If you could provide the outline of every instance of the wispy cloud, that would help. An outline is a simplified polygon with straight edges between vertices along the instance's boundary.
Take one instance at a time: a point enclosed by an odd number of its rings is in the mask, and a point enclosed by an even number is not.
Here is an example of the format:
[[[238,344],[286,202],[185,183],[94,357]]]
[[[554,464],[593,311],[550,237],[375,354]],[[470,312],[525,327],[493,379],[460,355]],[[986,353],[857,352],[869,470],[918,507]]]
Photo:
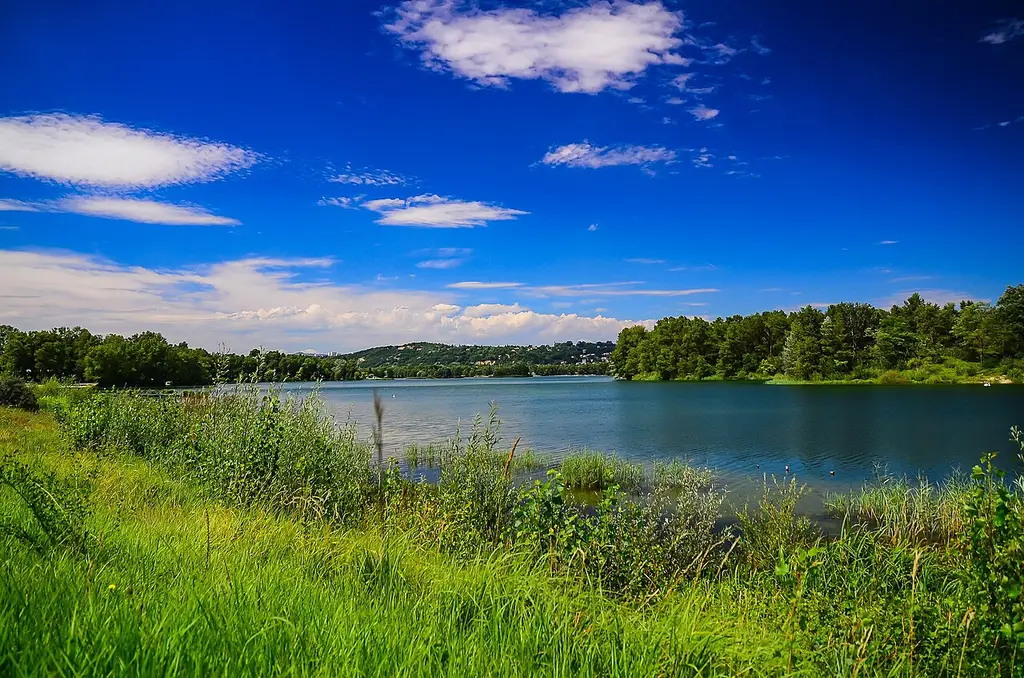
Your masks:
[[[210,181],[250,167],[261,158],[258,154],[230,145],[134,128],[93,117],[54,114],[0,118],[0,170],[22,176],[68,184],[121,188],[145,188]]]
[[[422,60],[431,69],[448,72],[486,86],[507,86],[511,79],[544,80],[558,91],[595,93],[609,88],[628,89],[649,67],[662,64],[681,65],[689,61],[674,51],[684,43],[677,35],[683,28],[682,18],[660,3],[600,2],[567,10],[560,14],[542,14],[531,9],[500,7],[488,10],[452,0],[406,0],[394,11],[385,29],[398,37],[404,45],[420,52]]]
[[[540,162],[550,166],[559,165],[581,168],[598,168],[623,165],[643,166],[655,163],[670,163],[676,159],[675,151],[656,146],[640,146],[630,145],[615,147],[597,147],[585,141],[581,143],[573,143],[558,147],[548,152]]]
[[[1024,20],[1014,18],[1002,20],[996,23],[996,27],[985,34],[979,40],[979,42],[995,45],[1002,44],[1019,37],[1024,36]]]
[[[751,47],[757,54],[761,55],[765,55],[770,54],[772,50],[761,43],[759,37],[755,35],[751,39]]]
[[[41,211],[40,207],[35,204],[19,200],[11,199],[0,199],[0,211],[36,212]]]
[[[465,260],[461,258],[450,258],[446,259],[434,259],[421,261],[416,264],[417,268],[445,270],[455,268],[463,264]]]
[[[595,224],[590,224],[587,229],[589,232],[593,232],[598,230],[599,226],[597,223],[593,223]]]
[[[71,196],[55,201],[31,203],[15,200],[0,200],[0,211],[12,211],[68,213],[151,224],[233,226],[242,223],[236,219],[216,215],[201,207],[193,205],[168,203],[145,199],[115,197],[111,196]]]
[[[316,203],[321,206],[333,206],[340,207],[344,209],[356,209],[360,200],[366,196],[361,196],[357,197],[331,197],[333,198],[323,197]]]
[[[523,284],[519,282],[491,282],[469,281],[464,281],[445,285],[451,289],[474,290],[499,289],[511,289],[523,287]]]
[[[931,280],[935,278],[935,276],[923,275],[915,275],[911,276],[903,276],[893,278],[889,281],[893,283],[902,282],[907,282],[918,281]]]
[[[664,264],[665,260],[660,259],[646,258],[628,258],[623,260],[627,263],[649,265]]]
[[[231,226],[240,224],[239,220],[215,215],[200,207],[157,202],[152,200],[108,197],[70,197],[57,203],[56,208],[60,211],[92,216],[130,221],[140,223],[174,225],[202,225]]]
[[[878,243],[878,244],[883,245],[893,245],[898,244],[899,240],[883,240]]]
[[[717,270],[718,267],[709,263],[708,264],[685,266],[677,266],[667,269],[671,272],[696,272]]]
[[[386,225],[431,228],[469,228],[484,226],[493,221],[512,220],[529,212],[476,201],[464,201],[432,194],[423,194],[404,198],[387,198],[362,201],[344,198],[321,200],[319,204],[329,204],[352,208],[358,206],[378,213],[381,217],[377,220],[378,224]]]
[[[719,289],[709,288],[685,289],[660,289],[634,288],[629,286],[644,284],[640,282],[629,282],[625,283],[606,283],[563,285],[547,285],[530,287],[525,290],[541,296],[593,297],[614,296],[642,296],[665,297],[687,296],[697,294],[718,293]]]
[[[20,226],[6,225],[0,225],[0,231],[13,231],[20,230]]]
[[[716,118],[720,113],[719,109],[710,108],[702,104],[688,110],[694,118],[699,121],[707,121]]]
[[[355,185],[376,186],[393,186],[407,184],[408,180],[402,176],[386,170],[365,168],[360,170],[353,169],[351,165],[347,165],[344,171],[338,174],[331,176],[328,180],[332,182]]]

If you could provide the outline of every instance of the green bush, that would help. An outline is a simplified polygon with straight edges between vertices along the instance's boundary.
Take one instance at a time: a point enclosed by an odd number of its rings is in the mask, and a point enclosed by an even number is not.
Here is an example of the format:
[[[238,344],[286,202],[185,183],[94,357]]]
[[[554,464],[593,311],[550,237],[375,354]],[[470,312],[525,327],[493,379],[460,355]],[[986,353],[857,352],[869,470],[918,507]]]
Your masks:
[[[12,407],[32,411],[37,411],[39,407],[37,399],[32,389],[27,386],[23,380],[12,377],[0,376],[0,406]]]

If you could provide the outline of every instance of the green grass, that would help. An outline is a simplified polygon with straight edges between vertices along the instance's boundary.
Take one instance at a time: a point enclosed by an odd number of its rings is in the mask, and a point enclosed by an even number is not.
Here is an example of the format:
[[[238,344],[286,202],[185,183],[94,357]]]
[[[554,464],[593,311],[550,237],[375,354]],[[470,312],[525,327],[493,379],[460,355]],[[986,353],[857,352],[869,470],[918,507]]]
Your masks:
[[[897,676],[1020,676],[1020,654],[994,631],[1005,621],[982,608],[985,591],[974,584],[979,552],[962,541],[901,532],[908,525],[965,520],[959,484],[928,490],[910,484],[873,486],[833,503],[851,518],[839,536],[823,540],[795,510],[801,488],[794,482],[766,486],[759,502],[742,512],[740,532],[717,531],[722,495],[706,484],[706,471],[675,464],[654,469],[661,488],[676,488],[671,503],[604,490],[600,504],[588,510],[568,502],[562,475],[524,488],[515,484],[494,415],[439,450],[440,479],[435,486],[405,481],[393,466],[376,467],[368,448],[331,423],[315,401],[282,403],[241,391],[222,401],[141,399],[129,393],[71,403],[52,396],[61,427],[50,412],[30,414],[0,408],[0,454],[6,479],[14,468],[31,469],[14,484],[51,488],[28,502],[8,485],[0,494],[0,675],[220,675]],[[58,540],[45,549],[31,547],[22,533],[47,533],[30,508],[70,506],[76,497],[86,500],[83,549]],[[581,454],[580,469],[614,479],[619,465]],[[1020,502],[1012,493],[1000,522],[1019,524]]]
[[[584,450],[568,454],[561,462],[560,467],[561,476],[566,486],[572,489],[589,490],[602,490],[617,485],[624,491],[631,492],[639,490],[645,481],[645,473],[642,465],[624,460],[620,458],[589,450]]]

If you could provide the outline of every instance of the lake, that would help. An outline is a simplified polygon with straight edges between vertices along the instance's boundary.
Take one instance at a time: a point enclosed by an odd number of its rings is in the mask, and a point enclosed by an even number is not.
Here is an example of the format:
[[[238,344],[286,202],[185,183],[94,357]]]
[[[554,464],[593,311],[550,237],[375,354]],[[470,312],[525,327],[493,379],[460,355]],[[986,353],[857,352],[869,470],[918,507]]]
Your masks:
[[[955,468],[970,470],[983,451],[998,450],[1004,467],[1015,461],[1012,443],[1007,442],[1011,425],[1024,425],[1024,388],[1013,386],[791,386],[730,382],[623,382],[601,377],[537,377],[512,379],[401,380],[328,383],[320,387],[322,397],[340,420],[354,421],[368,437],[372,418],[372,390],[377,389],[384,402],[384,438],[387,451],[395,455],[407,444],[441,441],[453,435],[460,420],[464,437],[476,413],[486,416],[490,402],[498,403],[505,443],[521,436],[523,445],[556,459],[583,446],[640,461],[681,459],[713,468],[733,485],[766,474],[784,475],[787,463],[800,480],[818,489],[841,489],[859,485],[882,469],[897,475],[926,475],[935,480],[944,478]],[[286,391],[309,392],[313,384],[286,384]]]

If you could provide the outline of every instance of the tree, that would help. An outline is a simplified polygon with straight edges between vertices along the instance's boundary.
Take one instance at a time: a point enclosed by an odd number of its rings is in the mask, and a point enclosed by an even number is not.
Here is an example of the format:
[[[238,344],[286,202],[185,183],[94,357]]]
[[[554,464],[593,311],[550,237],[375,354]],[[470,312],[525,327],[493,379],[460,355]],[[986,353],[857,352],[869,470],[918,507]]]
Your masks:
[[[1004,354],[1010,357],[1024,358],[1024,285],[1008,286],[997,302],[995,309],[996,319],[1006,344]]]
[[[639,354],[636,350],[648,335],[647,329],[642,326],[627,327],[620,331],[615,347],[611,355],[612,370],[615,375],[624,379],[630,380],[639,373]]]
[[[821,326],[824,320],[824,314],[819,310],[811,306],[807,306],[790,316],[790,333],[786,340],[782,356],[786,374],[801,379],[809,379],[821,373],[822,363],[821,336]]]

